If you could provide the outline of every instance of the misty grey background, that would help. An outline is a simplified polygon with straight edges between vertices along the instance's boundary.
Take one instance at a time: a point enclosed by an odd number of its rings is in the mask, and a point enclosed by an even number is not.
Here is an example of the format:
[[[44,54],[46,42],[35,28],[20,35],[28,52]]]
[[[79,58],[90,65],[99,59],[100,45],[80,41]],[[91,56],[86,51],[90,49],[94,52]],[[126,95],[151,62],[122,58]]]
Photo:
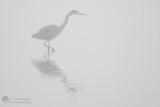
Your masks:
[[[21,97],[26,98],[31,98],[31,104],[6,104],[0,100],[0,106],[5,107],[29,107],[27,106],[33,107],[37,106],[42,107],[110,107],[160,107],[160,77],[159,79],[160,71],[160,23],[160,2],[157,0],[0,0],[0,66],[0,97],[7,96],[13,98],[17,98]],[[55,52],[50,54],[49,61],[47,58],[47,48],[43,46],[44,41],[35,39],[31,39],[31,36],[41,28],[49,24],[53,24],[60,25],[63,21],[66,14],[74,9],[84,13],[88,16],[71,16],[67,25],[63,32],[50,43],[55,48]],[[44,65],[45,62],[46,66],[35,66],[40,64]],[[49,72],[45,72],[46,68]],[[49,69],[44,67],[48,66]]]

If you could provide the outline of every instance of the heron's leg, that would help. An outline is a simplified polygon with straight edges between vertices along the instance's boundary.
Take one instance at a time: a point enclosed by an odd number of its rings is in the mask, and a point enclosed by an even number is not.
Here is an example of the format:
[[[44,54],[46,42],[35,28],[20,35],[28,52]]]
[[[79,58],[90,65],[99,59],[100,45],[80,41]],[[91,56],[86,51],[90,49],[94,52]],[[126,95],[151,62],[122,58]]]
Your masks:
[[[49,47],[45,44],[47,43],[47,39],[44,44],[44,46],[45,46]]]
[[[50,51],[50,47],[49,44],[50,46],[50,41],[48,41],[48,51]]]
[[[54,48],[49,46],[50,43],[49,42],[51,42],[46,40],[44,44],[45,47],[49,47],[48,48],[48,51],[50,47],[52,50],[52,52],[54,52]],[[48,41],[48,46],[46,44]]]
[[[54,52],[54,48],[52,47],[50,47],[50,45],[50,41],[48,41],[48,51],[49,49],[50,48],[52,49],[52,52]]]

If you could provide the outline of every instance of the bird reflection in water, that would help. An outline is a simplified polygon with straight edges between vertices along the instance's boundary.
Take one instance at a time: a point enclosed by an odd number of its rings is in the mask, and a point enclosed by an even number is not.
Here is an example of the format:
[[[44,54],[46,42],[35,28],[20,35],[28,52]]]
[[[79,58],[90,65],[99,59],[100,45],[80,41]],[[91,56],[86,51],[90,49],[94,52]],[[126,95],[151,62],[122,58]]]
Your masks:
[[[61,82],[62,80],[63,85],[66,87],[67,93],[71,93],[73,95],[69,97],[71,98],[75,98],[76,97],[76,93],[80,91],[77,86],[76,84],[70,84],[67,78],[63,72],[58,66],[57,64],[56,66],[56,61],[54,61],[50,60],[50,56],[54,54],[52,53],[54,52],[50,53],[49,49],[46,51],[44,51],[44,58],[35,60],[32,60],[33,67],[34,66],[39,70],[37,71],[41,72],[44,77],[49,78],[59,78],[60,80]]]

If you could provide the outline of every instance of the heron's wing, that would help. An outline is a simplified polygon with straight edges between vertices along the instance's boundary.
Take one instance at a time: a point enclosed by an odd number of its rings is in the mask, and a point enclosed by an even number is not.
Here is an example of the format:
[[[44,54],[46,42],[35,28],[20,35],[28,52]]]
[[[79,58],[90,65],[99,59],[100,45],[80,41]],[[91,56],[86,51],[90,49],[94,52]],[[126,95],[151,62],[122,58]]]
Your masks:
[[[46,26],[40,29],[37,33],[32,36],[32,38],[42,39],[47,40],[49,40],[55,33],[58,27],[59,26],[53,25],[49,25],[47,26]]]

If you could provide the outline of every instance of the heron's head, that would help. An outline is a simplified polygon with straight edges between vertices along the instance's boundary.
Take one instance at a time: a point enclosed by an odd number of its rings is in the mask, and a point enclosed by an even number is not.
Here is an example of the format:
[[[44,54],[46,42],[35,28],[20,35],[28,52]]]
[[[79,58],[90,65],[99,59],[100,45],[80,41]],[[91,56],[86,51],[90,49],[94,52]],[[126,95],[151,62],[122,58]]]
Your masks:
[[[75,10],[73,10],[69,12],[69,15],[86,15]]]

